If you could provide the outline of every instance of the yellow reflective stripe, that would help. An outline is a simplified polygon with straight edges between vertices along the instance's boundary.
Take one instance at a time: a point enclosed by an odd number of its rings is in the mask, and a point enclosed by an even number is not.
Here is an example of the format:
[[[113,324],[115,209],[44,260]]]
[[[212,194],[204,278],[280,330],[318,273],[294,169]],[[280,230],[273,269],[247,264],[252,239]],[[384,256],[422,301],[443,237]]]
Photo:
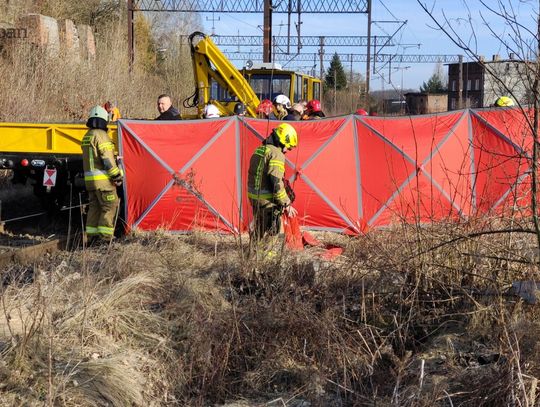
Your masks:
[[[92,137],[84,136],[86,137],[83,137],[81,144],[83,146],[89,146],[91,145],[91,141]]]
[[[112,194],[105,196],[105,200],[110,202],[111,201],[117,200],[116,199],[116,195]]]
[[[97,229],[99,234],[113,235],[114,231],[114,228],[102,226],[98,226]]]
[[[271,166],[279,168],[284,171],[285,170],[285,166],[283,162],[279,160],[270,160],[269,162],[269,166]]]
[[[264,167],[264,159],[259,159],[259,163],[258,163],[255,175],[255,180],[254,185],[256,190],[259,190],[261,186],[262,180],[262,171]]]
[[[104,180],[110,180],[109,176],[107,175],[90,175],[84,177],[85,181],[89,181]]]
[[[86,226],[85,230],[87,234],[97,234],[98,232],[98,228],[96,227],[90,226]]]
[[[117,166],[116,168],[113,168],[108,171],[108,173],[109,175],[114,177],[115,176],[119,174],[120,174],[121,171],[120,170]]]
[[[89,166],[90,170],[94,170],[95,166],[94,167],[94,162],[93,147],[91,146],[92,147],[88,149],[89,157]]]
[[[254,193],[248,192],[248,197],[252,199],[271,199],[273,198],[273,194],[271,193]]]
[[[266,148],[264,147],[262,148],[260,147],[256,149],[254,153],[255,154],[259,156],[264,157],[266,150]]]
[[[286,196],[287,198],[287,194],[285,190],[283,190],[275,194],[276,198],[281,199],[285,198]]]
[[[107,151],[113,151],[114,149],[114,144],[111,142],[107,142],[98,145],[98,149],[102,152]]]

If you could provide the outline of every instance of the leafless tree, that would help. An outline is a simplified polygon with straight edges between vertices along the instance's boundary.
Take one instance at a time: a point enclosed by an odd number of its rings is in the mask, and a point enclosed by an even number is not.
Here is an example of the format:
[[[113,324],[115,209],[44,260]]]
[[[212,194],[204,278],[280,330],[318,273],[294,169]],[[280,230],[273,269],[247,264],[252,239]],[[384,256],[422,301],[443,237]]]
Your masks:
[[[540,64],[537,63],[540,52],[540,3],[536,0],[498,0],[494,1],[476,0],[476,4],[481,7],[476,17],[471,10],[472,1],[461,0],[463,15],[458,17],[449,15],[447,11],[437,7],[437,1],[417,0],[418,4],[429,16],[434,24],[434,28],[441,31],[471,59],[479,63],[497,82],[500,94],[509,95],[515,100],[524,117],[532,140],[532,154],[528,157],[531,176],[531,205],[532,217],[537,238],[537,244],[540,249],[540,223],[538,213],[538,169],[539,141],[538,137],[540,96]],[[508,53],[519,65],[517,82],[526,89],[526,97],[520,96],[516,89],[516,81],[510,82],[491,64],[486,64],[479,50],[478,26],[479,22],[487,28],[499,49]]]

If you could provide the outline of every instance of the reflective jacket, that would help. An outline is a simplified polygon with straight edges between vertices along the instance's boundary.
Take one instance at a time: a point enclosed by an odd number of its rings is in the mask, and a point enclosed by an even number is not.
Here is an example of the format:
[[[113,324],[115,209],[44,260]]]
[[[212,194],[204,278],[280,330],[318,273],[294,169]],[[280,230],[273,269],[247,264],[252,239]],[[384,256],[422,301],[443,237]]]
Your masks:
[[[251,158],[248,174],[248,196],[253,204],[261,206],[288,206],[291,202],[287,194],[283,180],[285,171],[285,157],[282,151],[278,147],[269,144],[258,147],[253,154]]]
[[[116,187],[112,181],[120,181],[124,175],[118,166],[114,154],[114,146],[106,131],[99,129],[90,129],[85,135],[82,140],[83,165],[86,190],[114,190]]]
[[[117,107],[113,107],[111,111],[109,113],[109,121],[112,122],[118,121],[121,117],[121,115],[119,110]]]

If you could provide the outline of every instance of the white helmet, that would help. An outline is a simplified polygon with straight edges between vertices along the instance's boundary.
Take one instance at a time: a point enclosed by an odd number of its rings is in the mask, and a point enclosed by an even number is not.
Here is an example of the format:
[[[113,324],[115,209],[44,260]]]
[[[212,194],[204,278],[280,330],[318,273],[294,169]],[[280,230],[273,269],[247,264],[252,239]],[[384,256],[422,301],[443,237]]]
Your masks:
[[[290,99],[286,96],[282,94],[278,95],[274,98],[274,104],[279,104],[283,105],[288,109],[292,108],[291,107],[291,104]]]
[[[90,111],[89,115],[89,119],[95,117],[100,118],[106,121],[108,121],[108,114],[106,110],[101,106],[97,105],[99,106],[94,106]]]
[[[204,109],[203,114],[205,118],[213,118],[220,117],[220,112],[218,108],[215,105],[211,104],[207,104]]]

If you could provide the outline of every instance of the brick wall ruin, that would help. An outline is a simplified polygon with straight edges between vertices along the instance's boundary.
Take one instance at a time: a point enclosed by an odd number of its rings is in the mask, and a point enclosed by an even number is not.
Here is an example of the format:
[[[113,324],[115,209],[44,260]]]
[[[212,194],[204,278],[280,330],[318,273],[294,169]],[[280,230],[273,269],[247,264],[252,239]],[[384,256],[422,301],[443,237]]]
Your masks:
[[[95,39],[92,27],[85,25],[77,25],[71,20],[67,19],[57,20],[51,17],[38,14],[28,14],[19,18],[15,26],[4,23],[0,23],[0,52],[3,56],[7,56],[20,44],[32,44],[49,56],[54,57],[61,55],[72,60],[77,62],[84,61],[94,61],[96,54],[96,48]]]

